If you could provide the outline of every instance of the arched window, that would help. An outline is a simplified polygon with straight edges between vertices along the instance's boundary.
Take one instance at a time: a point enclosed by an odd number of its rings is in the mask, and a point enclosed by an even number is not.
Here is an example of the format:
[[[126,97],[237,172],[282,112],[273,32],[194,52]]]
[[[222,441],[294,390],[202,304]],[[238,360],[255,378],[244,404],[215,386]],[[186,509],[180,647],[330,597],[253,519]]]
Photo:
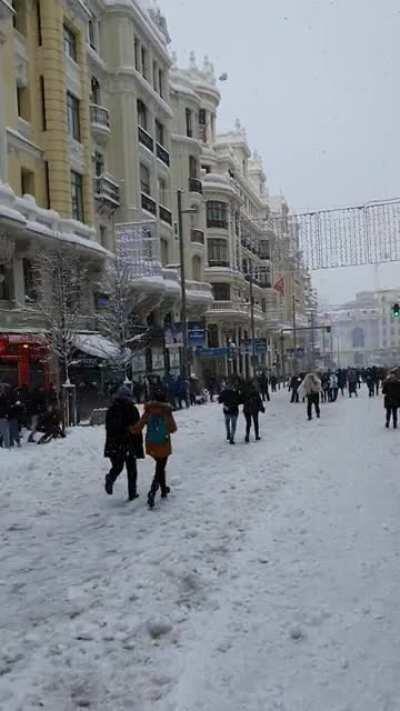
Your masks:
[[[192,263],[192,276],[194,281],[201,281],[202,279],[202,262],[201,257],[197,256],[193,256]]]
[[[356,328],[352,330],[352,340],[353,348],[365,348],[365,334],[363,329],[359,327]]]

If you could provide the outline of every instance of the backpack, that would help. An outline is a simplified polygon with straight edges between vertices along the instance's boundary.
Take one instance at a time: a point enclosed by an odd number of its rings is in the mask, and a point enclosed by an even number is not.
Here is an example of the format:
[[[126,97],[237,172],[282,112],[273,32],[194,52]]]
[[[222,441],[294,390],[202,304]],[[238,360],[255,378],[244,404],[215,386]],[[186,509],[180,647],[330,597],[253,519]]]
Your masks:
[[[167,443],[169,439],[169,434],[165,417],[163,415],[159,415],[151,414],[147,426],[146,443],[153,445],[163,445]]]

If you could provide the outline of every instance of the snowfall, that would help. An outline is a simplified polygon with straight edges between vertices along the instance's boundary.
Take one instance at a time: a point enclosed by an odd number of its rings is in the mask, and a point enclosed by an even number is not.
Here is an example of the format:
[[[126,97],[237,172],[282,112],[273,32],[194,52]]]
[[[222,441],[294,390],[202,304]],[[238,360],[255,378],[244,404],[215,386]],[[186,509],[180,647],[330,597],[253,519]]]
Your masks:
[[[153,467],[151,459],[140,464],[140,499],[128,504],[126,477],[121,475],[111,498],[103,490],[108,463],[103,457],[104,427],[78,427],[65,439],[41,446],[25,444],[20,450],[0,450],[1,491],[0,604],[0,711],[72,711],[83,708],[105,711],[400,711],[400,431],[385,430],[382,398],[369,400],[364,389],[357,400],[346,397],[323,407],[321,420],[306,421],[303,403],[290,405],[287,391],[274,395],[262,420],[262,442],[244,444],[242,420],[235,448],[226,443],[221,407],[214,403],[178,413],[173,455],[168,468],[171,497],[149,512],[145,501]]]

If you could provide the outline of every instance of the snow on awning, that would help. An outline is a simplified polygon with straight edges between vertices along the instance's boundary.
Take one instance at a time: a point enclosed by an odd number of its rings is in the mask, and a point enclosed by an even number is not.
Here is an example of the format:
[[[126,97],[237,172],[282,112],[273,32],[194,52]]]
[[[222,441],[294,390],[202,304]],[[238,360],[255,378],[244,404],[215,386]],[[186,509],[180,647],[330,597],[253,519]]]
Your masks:
[[[74,342],[77,349],[90,356],[106,360],[116,359],[120,357],[120,352],[118,346],[100,334],[77,334],[74,339]]]

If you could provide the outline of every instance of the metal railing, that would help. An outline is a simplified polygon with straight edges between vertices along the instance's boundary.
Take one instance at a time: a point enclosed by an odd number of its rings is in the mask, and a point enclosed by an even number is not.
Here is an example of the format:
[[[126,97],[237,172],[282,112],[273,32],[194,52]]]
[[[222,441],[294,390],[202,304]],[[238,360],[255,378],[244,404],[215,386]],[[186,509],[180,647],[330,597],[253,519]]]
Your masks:
[[[96,199],[101,199],[105,201],[110,201],[117,206],[121,205],[120,204],[120,189],[118,183],[117,183],[107,175],[102,175],[94,179],[94,191]]]
[[[170,166],[170,155],[169,153],[161,144],[157,143],[156,146],[156,154],[157,156],[165,165]]]
[[[109,110],[104,107],[94,104],[90,104],[90,115],[91,123],[109,129],[111,128],[110,118],[110,114]]]
[[[139,142],[152,152],[154,152],[154,141],[151,135],[140,126],[138,128],[138,138]]]
[[[204,234],[203,230],[193,229],[191,231],[191,242],[199,244],[204,245],[205,241]]]
[[[156,202],[149,196],[144,193],[141,193],[141,207],[148,212],[155,216],[157,213],[157,209]]]
[[[172,214],[170,210],[161,205],[159,205],[159,214],[160,220],[169,224],[170,225],[172,225]]]
[[[230,300],[231,301],[215,301],[211,304],[209,308],[214,311],[234,311],[246,314],[250,313],[249,312],[249,305],[247,304]]]
[[[191,177],[189,179],[189,191],[192,192],[202,194],[203,192],[202,184],[201,180]]]

